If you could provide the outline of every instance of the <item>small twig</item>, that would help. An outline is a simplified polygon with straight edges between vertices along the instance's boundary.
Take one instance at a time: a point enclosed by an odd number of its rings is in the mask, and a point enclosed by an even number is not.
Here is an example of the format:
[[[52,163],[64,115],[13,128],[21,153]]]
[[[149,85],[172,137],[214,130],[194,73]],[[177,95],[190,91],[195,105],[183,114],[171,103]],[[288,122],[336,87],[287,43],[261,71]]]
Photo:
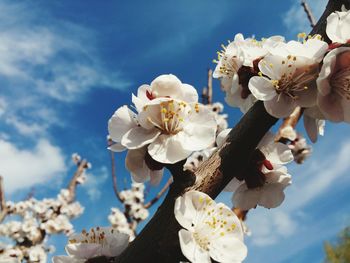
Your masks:
[[[301,3],[302,6],[305,12],[310,23],[310,25],[313,29],[315,27],[316,23],[316,21],[308,4],[307,4],[305,0],[302,0]]]
[[[87,160],[83,159],[78,165],[78,167],[71,180],[67,188],[70,194],[70,198],[69,202],[73,202],[75,200],[76,192],[76,188],[79,183],[78,184],[78,179],[83,173],[88,166],[88,164]]]
[[[110,151],[111,161],[111,170],[113,185],[113,189],[116,196],[118,200],[122,203],[123,203],[123,201],[118,190],[117,181],[116,171],[115,166],[115,161],[114,152],[112,151]]]
[[[237,207],[233,207],[232,210],[241,221],[245,221],[246,219],[247,213],[248,215],[249,210],[243,210]]]
[[[3,182],[3,178],[4,177],[0,176],[0,206],[1,210],[0,215],[0,223],[4,220],[7,214],[7,210],[5,196]]]
[[[202,103],[205,104],[212,104],[212,95],[213,91],[212,86],[212,77],[213,71],[210,69],[208,69],[208,73],[207,86],[203,88],[202,95]]]
[[[159,192],[156,196],[147,203],[143,206],[148,209],[149,208],[158,201],[161,197],[167,190],[173,181],[172,175],[168,180],[166,184],[164,186]]]
[[[303,110],[300,106],[296,107],[292,113],[289,117],[285,118],[279,129],[279,130],[275,139],[276,142],[281,141],[279,142],[283,142],[283,139],[285,139],[283,136],[283,129],[290,127],[294,129],[295,129],[296,126],[302,115],[303,111]]]

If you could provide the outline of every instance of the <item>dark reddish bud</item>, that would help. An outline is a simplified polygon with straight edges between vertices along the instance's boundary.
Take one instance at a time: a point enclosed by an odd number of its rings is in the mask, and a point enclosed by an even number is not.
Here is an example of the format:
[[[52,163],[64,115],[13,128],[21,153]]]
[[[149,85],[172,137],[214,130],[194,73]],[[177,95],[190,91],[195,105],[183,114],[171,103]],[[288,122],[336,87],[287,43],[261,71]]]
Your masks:
[[[147,89],[146,91],[146,95],[149,100],[152,100],[156,98],[152,95],[152,92],[149,92]]]

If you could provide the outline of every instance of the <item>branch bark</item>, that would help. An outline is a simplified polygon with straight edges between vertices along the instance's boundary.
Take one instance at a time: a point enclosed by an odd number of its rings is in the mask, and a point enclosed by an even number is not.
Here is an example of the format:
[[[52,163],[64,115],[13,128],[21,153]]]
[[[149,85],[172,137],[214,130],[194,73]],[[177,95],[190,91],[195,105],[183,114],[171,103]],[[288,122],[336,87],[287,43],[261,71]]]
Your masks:
[[[70,202],[72,202],[75,200],[76,192],[76,188],[78,184],[78,179],[83,173],[88,166],[88,164],[87,160],[82,160],[78,165],[77,169],[72,178],[67,188],[70,194]]]

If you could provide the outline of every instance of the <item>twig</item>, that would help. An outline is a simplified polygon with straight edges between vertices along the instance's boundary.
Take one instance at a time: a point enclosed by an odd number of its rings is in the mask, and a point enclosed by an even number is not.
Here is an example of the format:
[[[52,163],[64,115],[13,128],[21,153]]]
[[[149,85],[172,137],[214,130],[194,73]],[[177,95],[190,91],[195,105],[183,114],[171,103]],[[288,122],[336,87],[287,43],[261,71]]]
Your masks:
[[[305,12],[310,23],[310,25],[313,29],[315,27],[316,23],[315,19],[309,6],[306,2],[306,0],[302,0],[301,3],[302,6]]]
[[[0,206],[1,210],[0,215],[0,223],[4,220],[7,214],[7,210],[5,197],[3,181],[3,177],[1,175],[0,177]]]
[[[247,213],[248,215],[249,210],[241,210],[241,209],[237,207],[233,207],[232,210],[241,221],[245,221],[246,219]]]
[[[113,189],[116,196],[118,200],[122,203],[123,203],[123,201],[118,190],[117,181],[116,171],[115,166],[115,161],[114,152],[112,151],[110,151],[111,161],[111,170],[113,185]]]
[[[279,129],[279,130],[275,139],[276,142],[281,141],[282,143],[284,139],[286,139],[283,135],[283,129],[290,127],[294,129],[295,129],[296,126],[302,115],[303,111],[303,110],[300,106],[296,107],[292,113],[289,117],[285,118]]]
[[[212,95],[213,91],[212,86],[212,77],[213,71],[210,69],[208,69],[208,73],[207,86],[203,88],[202,95],[202,103],[205,104],[212,104]]]
[[[78,163],[78,167],[71,180],[67,188],[69,192],[70,196],[70,198],[69,202],[73,202],[75,200],[76,192],[76,188],[79,183],[78,184],[78,179],[83,173],[88,166],[88,163],[85,159]]]
[[[149,208],[158,201],[161,197],[167,190],[173,181],[172,175],[168,180],[167,182],[164,186],[153,199],[152,199],[147,203],[143,206],[148,209]]]

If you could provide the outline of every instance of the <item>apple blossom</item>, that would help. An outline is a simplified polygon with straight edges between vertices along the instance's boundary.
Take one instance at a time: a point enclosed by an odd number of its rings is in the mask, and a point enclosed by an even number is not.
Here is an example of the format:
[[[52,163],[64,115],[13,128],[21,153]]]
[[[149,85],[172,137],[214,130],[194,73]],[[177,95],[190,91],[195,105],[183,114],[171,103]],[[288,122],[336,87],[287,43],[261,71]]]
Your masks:
[[[190,191],[181,196],[176,199],[174,211],[175,217],[180,225],[184,228],[179,231],[180,247],[185,257],[192,262],[204,263],[205,262],[211,262],[211,258],[218,262],[241,262],[247,256],[247,249],[243,242],[243,232],[240,221],[230,208],[221,203],[216,204],[209,196],[204,193],[197,191]]]

